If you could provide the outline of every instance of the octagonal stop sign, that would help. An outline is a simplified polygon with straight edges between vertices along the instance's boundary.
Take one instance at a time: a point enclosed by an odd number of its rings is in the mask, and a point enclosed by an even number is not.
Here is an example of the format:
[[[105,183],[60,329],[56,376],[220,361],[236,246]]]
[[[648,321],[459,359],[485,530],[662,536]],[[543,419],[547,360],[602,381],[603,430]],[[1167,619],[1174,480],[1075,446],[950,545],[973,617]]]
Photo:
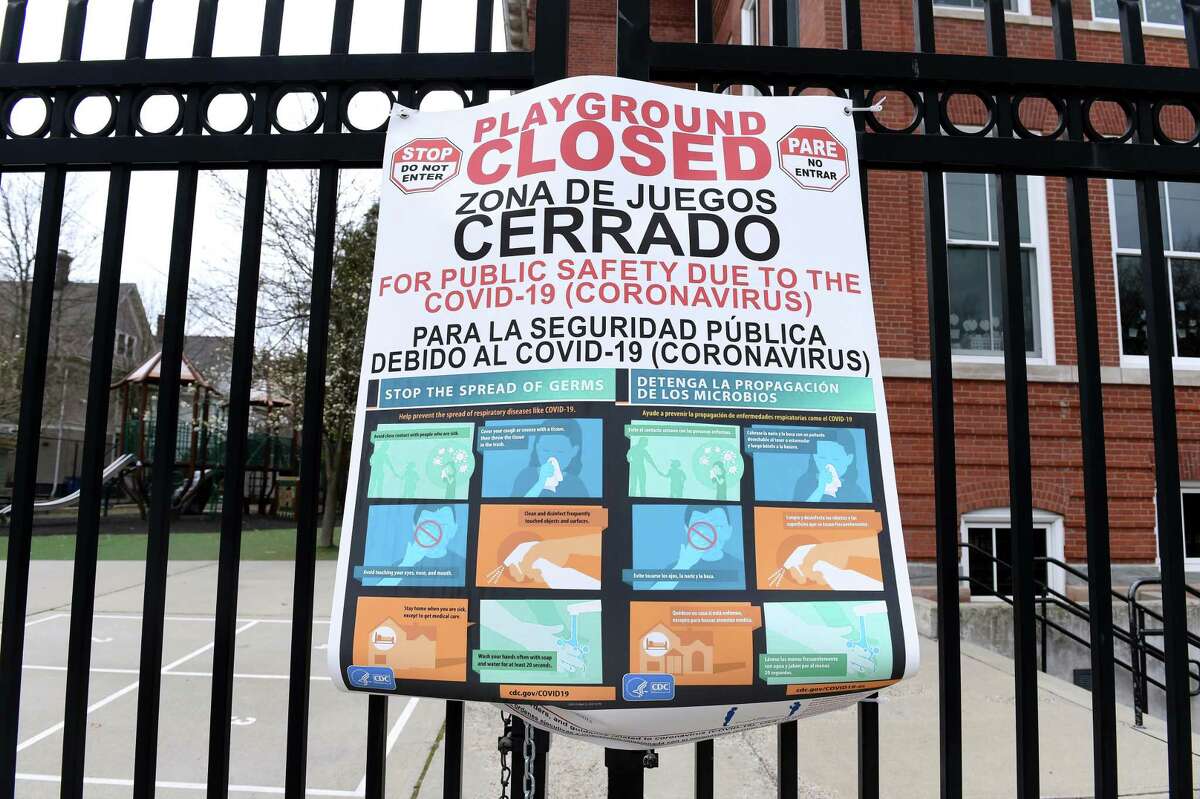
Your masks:
[[[463,152],[447,138],[418,138],[403,144],[393,152],[390,167],[390,180],[404,193],[413,193],[433,191],[446,183],[459,173]]]
[[[847,151],[842,142],[824,127],[808,126],[796,126],[778,141],[779,167],[804,189],[824,191],[833,191],[849,177],[849,159]]]

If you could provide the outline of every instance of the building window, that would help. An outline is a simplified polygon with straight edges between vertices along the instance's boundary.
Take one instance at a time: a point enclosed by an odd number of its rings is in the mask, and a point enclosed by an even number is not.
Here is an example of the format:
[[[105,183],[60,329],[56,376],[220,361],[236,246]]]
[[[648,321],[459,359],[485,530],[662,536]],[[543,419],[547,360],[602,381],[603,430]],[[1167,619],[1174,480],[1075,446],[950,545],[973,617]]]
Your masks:
[[[745,45],[756,45],[760,44],[759,27],[759,0],[744,0],[740,14],[740,44]],[[741,95],[754,97],[762,96],[762,92],[756,87],[748,84],[741,87]]]
[[[934,6],[941,6],[980,9],[984,9],[987,4],[987,0],[934,0]],[[1007,11],[1018,12],[1024,11],[1021,5],[1028,5],[1019,0],[1005,0],[1003,5]]]
[[[1003,335],[1000,249],[996,207],[999,180],[993,175],[949,173],[945,178],[951,337],[952,348],[960,355],[997,356],[1003,352]],[[1017,184],[1026,349],[1030,357],[1039,359],[1052,350],[1048,343],[1050,314],[1046,308],[1048,297],[1048,245],[1046,240],[1044,182],[1041,178],[1018,176]]]
[[[117,332],[115,339],[115,355],[135,356],[136,339],[134,336],[126,334],[122,332]]]
[[[1012,571],[1012,535],[1009,509],[999,508],[965,514],[962,518],[961,540],[965,543],[960,573],[967,579],[971,596],[980,598],[1011,596],[1013,584]],[[1061,516],[1047,512],[1035,510],[1033,519],[1035,592],[1041,593],[1044,586],[1060,592],[1065,589],[1065,574],[1061,569],[1049,567],[1046,557],[1063,560],[1063,526]]]
[[[1159,183],[1159,189],[1163,228],[1162,233],[1168,268],[1175,339],[1173,355],[1182,358],[1200,358],[1200,184],[1184,183]],[[1135,184],[1131,181],[1112,181],[1110,198],[1120,321],[1122,353],[1128,356],[1147,356],[1148,350],[1139,223]]]
[[[1185,557],[1195,563],[1200,565],[1200,483],[1189,483],[1182,486],[1181,493]]]
[[[741,45],[759,45],[759,28],[758,24],[759,8],[759,0],[745,0],[742,6],[740,18],[741,36]]]
[[[1143,0],[1140,4],[1142,20],[1149,23],[1182,26],[1183,22],[1181,5],[1179,0]],[[1119,21],[1118,7],[1117,0],[1093,0],[1093,18],[1114,21]]]

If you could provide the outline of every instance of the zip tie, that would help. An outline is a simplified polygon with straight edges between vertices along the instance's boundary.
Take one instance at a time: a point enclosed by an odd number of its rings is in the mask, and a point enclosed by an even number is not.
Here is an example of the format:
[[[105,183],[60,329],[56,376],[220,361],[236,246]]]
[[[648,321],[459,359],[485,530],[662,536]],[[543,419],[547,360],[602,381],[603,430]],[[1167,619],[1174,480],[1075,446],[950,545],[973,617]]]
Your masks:
[[[850,116],[854,113],[878,113],[883,111],[886,100],[886,96],[882,96],[874,105],[861,107],[849,106],[845,106],[843,110],[846,116]]]
[[[393,113],[401,119],[407,119],[419,113],[419,109],[410,108],[396,103],[394,109]]]

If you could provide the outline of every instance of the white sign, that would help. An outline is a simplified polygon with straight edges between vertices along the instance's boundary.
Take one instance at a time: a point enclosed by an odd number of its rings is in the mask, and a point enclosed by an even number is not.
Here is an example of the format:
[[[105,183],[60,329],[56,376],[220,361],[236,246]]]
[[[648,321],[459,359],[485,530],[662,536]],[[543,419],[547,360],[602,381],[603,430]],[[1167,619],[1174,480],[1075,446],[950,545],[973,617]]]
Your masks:
[[[914,673],[918,655],[875,328],[853,124],[843,99],[814,97],[760,98],[707,94],[615,78],[569,79],[454,113],[394,112],[388,129],[374,277],[328,655],[334,682],[344,689],[498,702],[541,727],[617,747],[638,748],[682,743],[840,708]]]

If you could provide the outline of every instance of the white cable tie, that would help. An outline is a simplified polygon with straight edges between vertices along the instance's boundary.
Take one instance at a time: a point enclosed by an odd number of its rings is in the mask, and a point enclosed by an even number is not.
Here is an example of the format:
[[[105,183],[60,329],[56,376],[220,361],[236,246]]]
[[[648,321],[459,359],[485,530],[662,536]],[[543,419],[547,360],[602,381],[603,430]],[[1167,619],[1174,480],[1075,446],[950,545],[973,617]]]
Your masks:
[[[878,113],[883,111],[886,100],[886,96],[882,96],[874,105],[861,107],[857,107],[848,105],[844,107],[844,112],[848,117],[854,113]]]

